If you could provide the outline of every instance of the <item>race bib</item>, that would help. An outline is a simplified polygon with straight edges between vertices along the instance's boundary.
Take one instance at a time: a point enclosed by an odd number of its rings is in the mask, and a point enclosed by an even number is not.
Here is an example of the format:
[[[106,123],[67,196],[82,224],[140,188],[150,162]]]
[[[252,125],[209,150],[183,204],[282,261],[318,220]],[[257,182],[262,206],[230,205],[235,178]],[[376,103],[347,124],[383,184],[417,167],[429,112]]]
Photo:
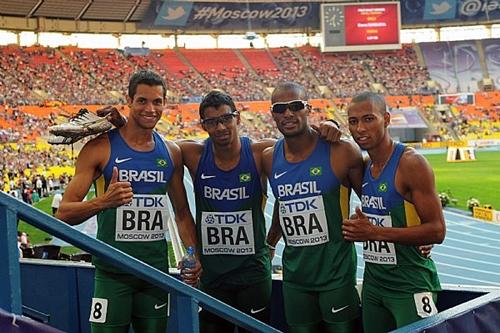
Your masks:
[[[279,202],[279,215],[280,223],[287,245],[297,247],[319,245],[329,241],[328,225],[325,212],[323,200],[322,196],[311,197]]]
[[[169,213],[167,195],[149,195],[135,194],[132,200],[129,204],[118,207],[116,211],[116,227],[115,240],[123,242],[132,241],[141,241],[145,242],[162,240],[165,239],[165,234],[167,230],[167,222],[170,217]]]
[[[395,247],[394,243],[385,241],[363,241],[363,257],[366,263],[367,262],[378,264],[384,264],[397,265],[397,259]],[[392,227],[392,220],[391,216],[387,215],[379,215],[369,214],[365,213],[371,223],[374,225],[382,227]]]
[[[106,322],[107,314],[108,300],[103,298],[92,298],[92,302],[89,321],[91,322],[98,323],[104,323]]]
[[[438,313],[437,308],[433,300],[433,296],[431,292],[423,292],[415,294],[414,293],[414,298],[417,311],[418,315],[422,318],[425,318]]]
[[[229,212],[202,212],[201,216],[202,250],[203,255],[217,255],[221,254],[234,255],[244,255],[255,254],[252,211],[246,210],[245,211]]]

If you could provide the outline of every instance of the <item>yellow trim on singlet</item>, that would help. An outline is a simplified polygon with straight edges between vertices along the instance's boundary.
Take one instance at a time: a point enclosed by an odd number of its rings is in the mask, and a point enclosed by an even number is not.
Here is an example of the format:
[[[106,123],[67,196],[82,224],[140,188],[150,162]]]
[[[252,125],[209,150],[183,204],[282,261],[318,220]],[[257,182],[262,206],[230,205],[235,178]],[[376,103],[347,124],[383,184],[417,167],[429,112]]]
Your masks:
[[[416,226],[421,224],[421,221],[416,211],[415,206],[411,203],[405,200],[404,202],[404,206],[406,219],[406,223],[407,227]]]
[[[341,210],[342,218],[344,219],[348,219],[349,217],[349,188],[346,187],[342,185],[340,185],[340,190],[339,197]]]
[[[105,180],[104,175],[101,175],[100,177],[95,180],[95,193],[96,197],[97,197],[104,194],[105,192]]]

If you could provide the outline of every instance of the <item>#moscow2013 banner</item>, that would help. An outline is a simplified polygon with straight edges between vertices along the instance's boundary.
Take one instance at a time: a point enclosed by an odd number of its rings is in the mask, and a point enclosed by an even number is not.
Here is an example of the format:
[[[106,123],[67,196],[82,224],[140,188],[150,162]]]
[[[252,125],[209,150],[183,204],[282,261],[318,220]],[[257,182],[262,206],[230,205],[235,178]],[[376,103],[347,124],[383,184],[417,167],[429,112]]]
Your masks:
[[[163,1],[155,0],[151,5],[141,24],[141,28],[146,28],[191,31],[232,31],[239,30],[256,31],[296,29],[302,27],[308,27],[314,30],[319,30],[319,9],[320,3],[300,2],[205,2],[179,1]]]

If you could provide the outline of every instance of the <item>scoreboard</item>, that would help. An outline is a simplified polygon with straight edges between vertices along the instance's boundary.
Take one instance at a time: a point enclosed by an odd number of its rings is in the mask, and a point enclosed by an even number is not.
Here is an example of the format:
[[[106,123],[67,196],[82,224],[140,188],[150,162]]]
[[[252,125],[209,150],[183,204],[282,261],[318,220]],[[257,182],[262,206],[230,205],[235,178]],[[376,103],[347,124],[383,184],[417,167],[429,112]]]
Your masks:
[[[378,2],[380,3],[352,4],[323,4],[321,7],[321,30],[323,36],[321,46],[322,52],[356,51],[369,50],[380,50],[397,49],[401,48],[400,37],[400,29],[401,23],[399,2]]]

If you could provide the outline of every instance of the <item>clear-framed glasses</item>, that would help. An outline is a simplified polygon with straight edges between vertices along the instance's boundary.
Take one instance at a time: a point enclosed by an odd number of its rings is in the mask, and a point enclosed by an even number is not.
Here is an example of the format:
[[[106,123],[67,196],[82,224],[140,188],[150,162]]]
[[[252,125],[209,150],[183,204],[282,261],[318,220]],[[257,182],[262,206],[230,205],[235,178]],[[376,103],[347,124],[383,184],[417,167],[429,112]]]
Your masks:
[[[239,114],[237,111],[233,111],[235,112],[225,114],[221,116],[212,118],[202,119],[201,122],[207,129],[211,129],[216,128],[219,123],[224,125],[225,126],[229,125],[233,119],[234,118]]]
[[[294,101],[284,102],[279,102],[272,104],[271,108],[271,112],[279,114],[283,113],[288,109],[293,112],[297,112],[302,110],[306,108],[309,105],[307,101],[301,100],[292,100]]]

